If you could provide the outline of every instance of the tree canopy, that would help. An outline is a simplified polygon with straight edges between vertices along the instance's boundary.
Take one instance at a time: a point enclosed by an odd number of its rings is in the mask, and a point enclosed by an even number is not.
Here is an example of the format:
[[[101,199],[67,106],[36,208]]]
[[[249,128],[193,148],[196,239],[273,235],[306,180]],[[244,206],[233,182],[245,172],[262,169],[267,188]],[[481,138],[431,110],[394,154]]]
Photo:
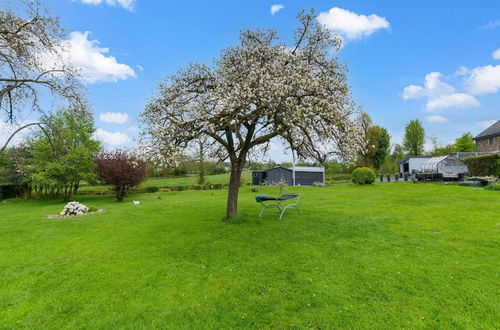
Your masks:
[[[476,146],[475,144],[473,135],[469,132],[465,133],[460,137],[455,140],[455,148],[454,148],[456,152],[475,152],[476,150]]]
[[[95,129],[93,121],[86,110],[70,109],[63,109],[50,116],[42,119],[45,129],[35,132],[34,137],[29,143],[32,158],[29,163],[29,171],[31,175],[31,185],[38,194],[49,191],[54,195],[60,195],[67,201],[78,188],[81,180],[88,180],[93,177],[94,158],[101,148],[100,143],[92,138]]]
[[[40,103],[43,95],[50,94],[75,104],[81,102],[81,87],[78,72],[64,61],[62,57],[64,50],[61,41],[65,33],[60,25],[58,18],[50,15],[38,1],[33,0],[19,0],[13,2],[17,4],[15,10],[6,2],[2,2],[0,9],[0,110],[9,122],[13,122],[16,116],[27,108],[43,112]]]
[[[231,171],[226,218],[233,218],[237,213],[237,203],[241,172],[250,154],[267,150],[271,139],[279,139],[299,156],[323,162],[332,157],[352,161],[357,153],[360,130],[352,117],[355,111],[347,83],[345,64],[341,65],[335,57],[330,56],[330,48],[338,49],[342,41],[319,24],[312,13],[297,15],[301,25],[295,32],[294,44],[290,47],[280,41],[275,31],[269,30],[243,31],[240,37],[240,44],[225,50],[212,66],[193,64],[162,82],[158,88],[158,93],[150,102],[142,115],[145,129],[145,142],[153,153],[167,156],[172,155],[202,136],[208,137],[211,142],[206,150],[210,155],[231,161]]]
[[[425,135],[425,131],[420,120],[416,119],[410,121],[405,128],[405,134],[403,140],[403,144],[404,150],[408,153],[413,156],[418,156],[424,154]]]

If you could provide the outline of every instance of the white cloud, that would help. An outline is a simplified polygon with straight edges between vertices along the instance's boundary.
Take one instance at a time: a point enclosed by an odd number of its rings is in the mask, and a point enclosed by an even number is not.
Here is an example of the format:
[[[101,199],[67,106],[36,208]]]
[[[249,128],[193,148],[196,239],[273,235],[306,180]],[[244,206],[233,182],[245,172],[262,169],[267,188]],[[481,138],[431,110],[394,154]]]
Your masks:
[[[491,126],[497,122],[498,121],[494,119],[492,120],[485,120],[476,122],[476,125],[481,128],[485,129]]]
[[[100,3],[105,3],[113,6],[118,5],[130,11],[132,11],[134,6],[135,0],[78,0],[81,2],[86,4],[97,5],[102,4]],[[77,0],[72,0],[75,1],[79,1]]]
[[[407,86],[403,91],[403,96],[402,94],[404,100],[413,99],[423,97],[427,97],[431,98],[439,96],[445,94],[452,94],[455,90],[453,87],[441,81],[442,74],[438,72],[431,72],[425,76],[424,86],[412,85]]]
[[[480,106],[480,102],[473,96],[465,93],[457,93],[454,87],[442,81],[441,80],[442,74],[438,72],[431,72],[425,76],[425,81],[423,86],[415,85],[410,85],[403,89],[402,97],[404,100],[424,98],[427,100],[426,106],[427,112],[435,112],[444,109],[452,108],[463,109]]]
[[[277,14],[276,13],[284,8],[284,5],[280,4],[274,4],[270,7],[270,11],[271,15]]]
[[[483,29],[493,29],[499,26],[500,26],[500,18],[499,18],[494,21],[491,21],[484,25],[479,28],[480,30]]]
[[[88,40],[90,31],[82,32],[75,31],[70,34],[70,38],[61,43],[61,58],[57,57],[52,54],[40,54],[41,59],[49,69],[60,67],[60,63],[61,59],[79,70],[83,80],[88,83],[109,82],[115,82],[136,77],[135,71],[130,66],[118,62],[115,57],[107,55],[109,52],[109,48],[99,47],[99,40]]]
[[[442,123],[447,121],[447,118],[446,118],[442,116],[436,115],[433,115],[425,117],[425,120],[430,123]]]
[[[500,60],[500,48],[499,48],[492,53],[492,57],[495,59]]]
[[[374,14],[370,15],[359,15],[351,11],[336,7],[335,7],[326,12],[321,12],[317,18],[320,23],[330,30],[336,32],[347,39],[359,39],[363,37],[368,36],[381,29],[389,29],[390,24],[385,18]]]
[[[500,90],[500,65],[493,66],[491,65],[486,65],[488,66],[478,67],[471,70],[465,80],[465,83],[467,91],[472,94],[486,94],[495,93]]]
[[[463,93],[455,93],[448,95],[444,95],[428,100],[426,107],[429,112],[434,112],[441,109],[454,108],[461,109],[465,109],[475,107],[479,107],[480,103],[476,98],[471,95]]]
[[[113,123],[122,124],[128,121],[128,114],[124,113],[116,112],[105,112],[107,113],[102,113],[99,115],[99,119],[104,122],[109,123]]]
[[[135,132],[139,131],[139,127],[134,125],[132,126],[131,126],[127,129],[130,131]]]
[[[94,135],[94,139],[95,138],[110,146],[118,146],[123,145],[129,142],[131,140],[130,139],[127,134],[126,134],[119,132],[109,132],[100,128],[99,128],[95,131]]]

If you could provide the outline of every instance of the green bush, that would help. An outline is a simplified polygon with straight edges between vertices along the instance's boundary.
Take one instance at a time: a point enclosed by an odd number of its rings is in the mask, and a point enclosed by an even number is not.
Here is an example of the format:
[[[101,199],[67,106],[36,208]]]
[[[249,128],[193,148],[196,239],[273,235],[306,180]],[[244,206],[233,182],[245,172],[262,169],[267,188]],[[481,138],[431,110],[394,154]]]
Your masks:
[[[151,187],[146,187],[145,190],[146,193],[154,193],[159,191],[159,188],[155,186],[149,186]]]
[[[187,176],[188,172],[187,169],[181,167],[177,167],[172,170],[172,172],[173,176],[178,177],[182,177]]]
[[[224,166],[216,166],[211,169],[210,168],[209,174],[212,175],[217,175],[226,173]]]
[[[375,174],[373,170],[367,167],[363,167],[359,168],[356,168],[352,173],[352,182],[356,183],[357,184],[371,184],[375,182],[376,175]]]
[[[15,197],[19,195],[21,191],[21,187],[20,187],[16,185],[3,185],[1,186],[0,187],[0,200],[2,199],[6,199]]]
[[[177,186],[176,190],[178,191],[182,191],[185,190],[185,186]]]
[[[462,159],[467,166],[469,171],[469,175],[474,176],[495,176],[500,178],[500,154],[492,154],[488,155],[484,155],[480,156],[469,157]]]
[[[500,184],[496,183],[495,184],[491,184],[487,185],[484,189],[486,190],[493,191],[500,191]]]

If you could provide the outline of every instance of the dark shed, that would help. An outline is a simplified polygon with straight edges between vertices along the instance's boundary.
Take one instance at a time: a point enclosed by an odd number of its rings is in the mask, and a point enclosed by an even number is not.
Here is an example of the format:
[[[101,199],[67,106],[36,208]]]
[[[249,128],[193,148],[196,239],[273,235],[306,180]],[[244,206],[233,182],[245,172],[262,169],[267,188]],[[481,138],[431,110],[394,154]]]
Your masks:
[[[273,168],[266,171],[267,172],[267,176],[266,180],[268,184],[274,184],[278,183],[281,179],[285,180],[285,182],[289,185],[293,185],[292,176],[293,171],[290,169],[285,168],[280,166],[277,167]]]
[[[310,186],[315,184],[313,183],[324,183],[325,180],[324,175],[324,169],[319,167],[294,167],[295,181],[294,185],[298,186],[303,185]]]
[[[324,183],[325,180],[324,175],[324,169],[317,167],[296,167],[286,168],[280,166],[263,171],[253,171],[252,176],[252,185],[275,184],[282,179],[290,186],[299,186],[303,185],[308,186],[314,185],[314,183]]]

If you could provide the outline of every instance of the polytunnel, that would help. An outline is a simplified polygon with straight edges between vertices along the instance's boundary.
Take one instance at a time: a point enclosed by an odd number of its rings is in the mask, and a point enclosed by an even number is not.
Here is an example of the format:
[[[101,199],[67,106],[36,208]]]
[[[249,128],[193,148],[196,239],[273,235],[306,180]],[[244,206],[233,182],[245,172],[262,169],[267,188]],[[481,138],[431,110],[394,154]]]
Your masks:
[[[421,173],[428,174],[464,174],[468,172],[467,167],[464,162],[453,156],[448,155],[431,158],[422,164],[421,169]]]

